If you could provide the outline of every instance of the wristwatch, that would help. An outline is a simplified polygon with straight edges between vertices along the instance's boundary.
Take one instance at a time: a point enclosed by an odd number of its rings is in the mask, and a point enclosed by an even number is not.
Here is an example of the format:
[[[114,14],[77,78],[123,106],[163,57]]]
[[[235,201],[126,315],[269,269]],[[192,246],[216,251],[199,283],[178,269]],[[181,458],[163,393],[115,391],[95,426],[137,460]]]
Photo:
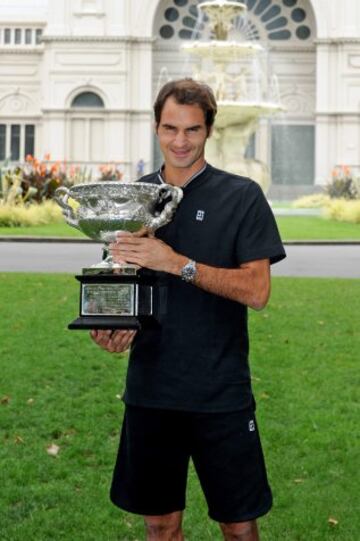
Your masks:
[[[189,262],[182,267],[181,272],[181,279],[189,283],[193,283],[196,277],[197,272],[196,263],[194,260],[189,260]]]

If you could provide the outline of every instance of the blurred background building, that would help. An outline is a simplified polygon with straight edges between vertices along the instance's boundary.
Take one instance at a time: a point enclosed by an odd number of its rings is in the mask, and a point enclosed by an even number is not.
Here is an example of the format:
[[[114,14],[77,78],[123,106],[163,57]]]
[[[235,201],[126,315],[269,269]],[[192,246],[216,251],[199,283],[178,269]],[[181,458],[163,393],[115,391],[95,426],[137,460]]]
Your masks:
[[[189,75],[189,66],[180,47],[183,42],[194,38],[198,0],[2,0],[0,4],[0,161],[10,157],[13,162],[22,162],[27,154],[63,161],[76,165],[92,167],[108,163],[121,164],[127,178],[136,177],[140,162],[146,173],[159,165],[160,159],[153,135],[152,103],[159,87],[169,79]],[[345,164],[360,172],[360,1],[355,0],[244,0],[248,7],[248,28],[252,37],[267,47],[272,71],[277,75],[280,99],[287,111],[269,121],[263,119],[247,152],[268,164],[272,175],[271,198],[290,199],[298,195],[312,192],[326,182],[335,166]]]

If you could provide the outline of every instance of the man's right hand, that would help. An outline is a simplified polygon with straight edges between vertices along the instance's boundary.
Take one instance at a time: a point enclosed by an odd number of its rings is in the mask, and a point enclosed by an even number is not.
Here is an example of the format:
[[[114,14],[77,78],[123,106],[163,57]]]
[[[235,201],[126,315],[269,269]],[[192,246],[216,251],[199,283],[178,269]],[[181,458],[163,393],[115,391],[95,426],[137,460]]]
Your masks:
[[[123,352],[129,348],[136,334],[136,330],[93,330],[89,333],[91,337],[95,343],[105,350],[111,353],[119,353]]]

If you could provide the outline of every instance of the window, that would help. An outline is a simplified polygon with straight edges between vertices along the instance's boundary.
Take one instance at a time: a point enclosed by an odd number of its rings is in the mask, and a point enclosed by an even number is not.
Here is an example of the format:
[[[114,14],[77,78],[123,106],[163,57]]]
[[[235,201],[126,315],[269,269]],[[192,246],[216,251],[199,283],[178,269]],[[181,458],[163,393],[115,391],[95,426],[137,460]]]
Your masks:
[[[33,156],[34,155],[35,147],[35,126],[33,125],[26,125],[25,128],[25,157],[29,154]]]
[[[23,161],[28,154],[34,155],[35,151],[35,124],[29,124],[21,125],[19,124],[0,124],[0,162],[10,157],[11,161]]]
[[[274,184],[279,185],[306,185],[313,184],[314,180],[315,144],[315,129],[313,125],[274,125],[272,128],[271,157],[272,161],[272,179]]]
[[[80,107],[89,108],[104,108],[104,103],[101,97],[96,94],[92,92],[83,92],[75,97],[72,102],[71,107],[76,108]]]
[[[2,161],[6,159],[6,125],[2,124],[0,124],[0,161]]]
[[[96,93],[89,91],[85,91],[77,95],[72,101],[71,106],[72,110],[71,121],[71,133],[69,145],[69,151],[70,159],[75,162],[96,161],[101,161],[106,151],[104,147],[104,137],[106,126],[106,119],[104,113],[105,104],[102,98]]]
[[[22,38],[22,30],[18,28],[16,28],[15,31],[15,44],[21,44]]]
[[[16,161],[20,159],[20,125],[11,125],[11,159],[12,161]]]
[[[36,38],[35,40],[37,45],[41,43],[42,33],[42,29],[36,29],[36,33],[35,34]]]
[[[255,133],[253,133],[250,138],[246,149],[245,151],[244,158],[247,159],[254,159],[256,154],[256,146]]]
[[[32,43],[32,29],[26,29],[25,32],[25,44],[27,44],[27,45]]]
[[[4,32],[4,43],[6,44],[10,44],[11,42],[11,29],[7,28],[6,28]]]

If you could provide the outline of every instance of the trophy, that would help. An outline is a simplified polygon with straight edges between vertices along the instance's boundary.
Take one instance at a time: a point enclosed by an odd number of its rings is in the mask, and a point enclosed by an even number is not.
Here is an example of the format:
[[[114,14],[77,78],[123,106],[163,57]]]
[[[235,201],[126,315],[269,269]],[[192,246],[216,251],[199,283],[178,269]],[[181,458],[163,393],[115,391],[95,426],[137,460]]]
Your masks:
[[[105,259],[89,268],[85,268],[76,278],[80,283],[80,316],[68,325],[68,329],[138,329],[144,326],[158,325],[158,304],[155,273],[136,265],[115,263],[107,246],[116,240],[116,232],[121,230],[131,232],[147,231],[151,233],[170,222],[175,211],[183,196],[182,189],[166,184],[160,185],[141,182],[103,181],[92,183],[75,185],[69,189],[61,186],[56,190],[54,198],[62,208],[66,222],[84,233],[92,239],[104,242]]]

